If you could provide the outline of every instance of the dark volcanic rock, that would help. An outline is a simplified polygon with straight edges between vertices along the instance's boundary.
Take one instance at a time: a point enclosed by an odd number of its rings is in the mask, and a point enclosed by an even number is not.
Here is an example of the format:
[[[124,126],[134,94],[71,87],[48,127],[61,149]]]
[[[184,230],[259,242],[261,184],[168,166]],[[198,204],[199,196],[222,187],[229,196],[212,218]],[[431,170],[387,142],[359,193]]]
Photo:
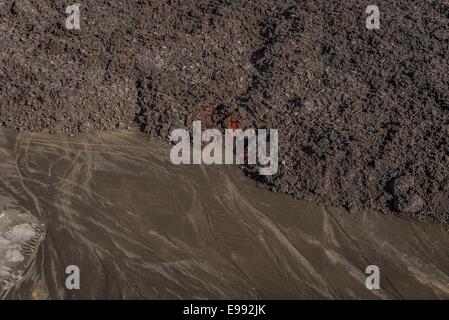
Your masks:
[[[203,120],[208,127],[229,127],[231,121],[238,121],[239,127],[278,128],[280,133],[280,169],[277,175],[261,180],[273,189],[302,198],[347,208],[371,208],[385,211],[391,209],[419,216],[431,216],[448,223],[449,183],[449,109],[448,92],[449,5],[439,1],[377,1],[381,14],[381,30],[366,30],[365,25],[367,3],[356,1],[278,1],[258,0],[242,2],[221,0],[200,1],[83,1],[81,9],[81,30],[66,30],[64,25],[66,1],[6,1],[1,3],[0,124],[23,130],[37,130],[49,128],[51,132],[71,132],[125,128],[134,120],[151,136],[166,139],[171,129],[190,126],[193,120]]]

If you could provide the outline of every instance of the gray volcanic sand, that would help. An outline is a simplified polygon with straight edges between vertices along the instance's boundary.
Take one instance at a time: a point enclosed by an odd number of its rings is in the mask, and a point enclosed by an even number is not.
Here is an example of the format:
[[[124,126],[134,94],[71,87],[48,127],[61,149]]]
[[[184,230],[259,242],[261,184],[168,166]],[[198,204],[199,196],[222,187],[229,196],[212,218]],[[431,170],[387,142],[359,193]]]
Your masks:
[[[375,212],[361,211],[351,216],[342,210],[319,206],[259,188],[235,166],[174,166],[169,160],[169,146],[155,142],[148,142],[143,134],[127,131],[82,135],[72,138],[58,135],[19,133],[9,130],[0,130],[0,201],[16,204],[22,211],[33,213],[46,227],[46,235],[27,274],[9,293],[7,298],[55,299],[108,298],[183,298],[187,299],[212,298],[449,298],[449,234],[435,224],[421,223]],[[81,288],[78,292],[65,290],[65,268],[69,265],[79,265],[81,273]],[[381,289],[372,291],[365,289],[365,268],[372,264],[379,266],[381,273]]]
[[[181,127],[190,127],[192,120],[201,119],[211,127],[227,128],[233,118],[243,128],[275,128],[280,130],[281,167],[277,175],[258,180],[273,190],[353,211],[370,208],[385,212],[394,211],[420,218],[427,216],[442,222],[449,222],[449,106],[448,95],[449,5],[443,1],[427,0],[375,1],[381,12],[381,30],[371,31],[365,28],[367,2],[352,0],[324,1],[270,0],[234,1],[212,0],[178,0],[169,2],[156,0],[85,0],[81,8],[81,30],[65,30],[65,7],[72,1],[24,0],[5,0],[0,2],[0,124],[21,130],[60,132],[79,132],[125,128],[135,121],[150,135],[166,140],[170,130]]]

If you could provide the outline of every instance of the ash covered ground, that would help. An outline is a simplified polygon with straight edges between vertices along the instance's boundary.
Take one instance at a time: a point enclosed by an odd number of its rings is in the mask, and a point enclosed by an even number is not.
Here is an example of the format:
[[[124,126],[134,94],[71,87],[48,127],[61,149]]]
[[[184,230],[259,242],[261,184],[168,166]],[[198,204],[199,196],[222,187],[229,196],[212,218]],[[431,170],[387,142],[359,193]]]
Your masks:
[[[345,208],[351,212],[367,208],[411,215],[417,218],[429,217],[449,223],[449,107],[448,94],[449,4],[439,1],[377,1],[381,14],[381,30],[366,30],[365,23],[367,2],[353,0],[337,1],[291,1],[287,0],[221,1],[186,0],[182,1],[82,1],[81,6],[81,30],[65,29],[65,8],[72,2],[42,0],[0,1],[0,125],[26,131],[48,130],[53,133],[71,133],[124,128],[136,123],[150,136],[166,140],[172,129],[191,127],[192,120],[204,120],[204,126],[227,128],[237,119],[240,128],[279,128],[280,168],[276,175],[259,180],[272,190],[287,193],[299,198]]]

